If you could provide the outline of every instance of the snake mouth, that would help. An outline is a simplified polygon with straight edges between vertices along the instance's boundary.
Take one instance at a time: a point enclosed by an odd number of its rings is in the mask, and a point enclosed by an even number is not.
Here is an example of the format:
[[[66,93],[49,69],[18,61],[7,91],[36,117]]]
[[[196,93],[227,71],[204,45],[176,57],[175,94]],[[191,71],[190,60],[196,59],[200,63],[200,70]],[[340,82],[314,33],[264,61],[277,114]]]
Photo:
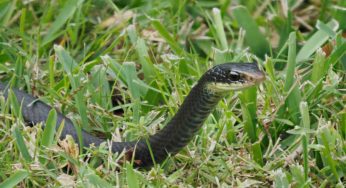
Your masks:
[[[260,72],[250,73],[245,73],[244,76],[245,80],[248,82],[254,83],[255,84],[253,85],[258,84],[266,80],[265,74],[261,71]]]
[[[261,82],[248,82],[244,83],[238,82],[236,83],[211,83],[207,85],[207,88],[212,91],[217,92],[237,91],[240,90],[253,86],[254,86]]]

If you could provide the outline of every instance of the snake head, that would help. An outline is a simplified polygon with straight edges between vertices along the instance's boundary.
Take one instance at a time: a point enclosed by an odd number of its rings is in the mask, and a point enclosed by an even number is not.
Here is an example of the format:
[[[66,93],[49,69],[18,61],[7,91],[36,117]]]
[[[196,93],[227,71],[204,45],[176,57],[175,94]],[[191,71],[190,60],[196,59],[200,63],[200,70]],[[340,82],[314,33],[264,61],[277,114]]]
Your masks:
[[[258,67],[256,63],[226,63],[217,65],[210,69],[203,75],[202,80],[209,90],[217,92],[224,92],[234,90],[239,90],[253,86],[260,83],[265,80],[265,74]]]

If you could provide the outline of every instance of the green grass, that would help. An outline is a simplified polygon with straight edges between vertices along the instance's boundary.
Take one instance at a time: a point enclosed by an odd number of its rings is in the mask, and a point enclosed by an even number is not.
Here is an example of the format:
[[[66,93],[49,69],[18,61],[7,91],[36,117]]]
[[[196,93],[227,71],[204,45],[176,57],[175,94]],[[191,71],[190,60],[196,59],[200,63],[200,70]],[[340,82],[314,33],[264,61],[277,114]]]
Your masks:
[[[193,85],[205,71],[213,65],[228,62],[248,62],[257,61],[267,74],[267,80],[258,87],[234,93],[222,100],[193,141],[175,156],[149,170],[135,169],[128,163],[121,164],[122,157],[111,153],[107,147],[91,148],[82,153],[70,138],[64,141],[58,140],[61,130],[53,130],[57,115],[51,110],[45,131],[40,126],[28,127],[22,121],[19,102],[11,93],[8,101],[0,100],[0,187],[40,187],[44,186],[109,187],[115,186],[140,187],[186,186],[229,187],[340,187],[345,186],[346,162],[346,38],[345,1],[341,0],[304,3],[305,1],[208,1],[170,1],[148,0],[116,1],[109,0],[99,1],[84,0],[38,1],[17,1],[5,0],[0,2],[0,80],[36,96],[72,119],[78,131],[84,129],[96,135],[115,140],[133,140],[153,134],[165,125],[178,109]],[[332,48],[325,48],[326,43]]]

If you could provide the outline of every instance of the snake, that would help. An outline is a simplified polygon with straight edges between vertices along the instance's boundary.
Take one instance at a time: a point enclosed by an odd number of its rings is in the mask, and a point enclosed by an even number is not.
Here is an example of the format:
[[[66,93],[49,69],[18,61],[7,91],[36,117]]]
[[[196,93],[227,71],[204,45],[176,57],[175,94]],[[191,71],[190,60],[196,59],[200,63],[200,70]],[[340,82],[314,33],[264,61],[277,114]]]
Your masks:
[[[204,73],[190,91],[176,113],[164,127],[155,134],[147,137],[132,141],[118,142],[108,142],[112,152],[122,154],[120,153],[125,152],[127,160],[131,159],[134,166],[138,167],[149,168],[156,164],[161,163],[169,156],[175,155],[191,141],[198,132],[210,114],[216,107],[219,101],[233,91],[241,90],[258,84],[265,80],[265,76],[264,71],[260,70],[256,62],[252,63],[227,63],[215,65]],[[8,91],[12,90],[18,101],[21,105],[22,116],[24,121],[33,125],[46,122],[49,113],[52,109],[52,107],[33,96],[21,90],[14,88],[10,88],[8,84],[0,83],[0,93],[7,101],[8,95]],[[64,139],[68,135],[72,136],[74,141],[79,145],[79,139],[76,128],[71,120],[63,114],[58,111],[57,114],[56,129],[58,129],[64,120],[64,125],[60,135],[60,139]],[[81,134],[83,146],[90,147],[91,145],[98,146],[102,143],[107,141],[82,130]]]

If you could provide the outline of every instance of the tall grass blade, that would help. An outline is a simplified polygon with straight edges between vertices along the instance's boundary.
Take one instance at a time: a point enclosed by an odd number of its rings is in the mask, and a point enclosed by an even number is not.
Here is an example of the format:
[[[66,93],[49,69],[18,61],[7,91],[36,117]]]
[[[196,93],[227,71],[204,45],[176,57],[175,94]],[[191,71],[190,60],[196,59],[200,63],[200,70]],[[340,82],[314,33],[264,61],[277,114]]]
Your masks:
[[[102,178],[95,174],[91,172],[89,173],[91,174],[86,175],[87,180],[93,185],[93,187],[111,188],[114,187],[112,186],[106,181],[102,179]]]
[[[215,25],[216,29],[215,27],[217,33],[218,39],[221,44],[222,49],[224,50],[228,49],[228,44],[224,29],[223,24],[222,18],[221,17],[221,13],[219,9],[217,8],[213,8],[212,11],[213,16]]]
[[[289,37],[288,44],[289,49],[288,50],[288,57],[286,69],[286,77],[284,85],[284,90],[288,95],[286,102],[286,106],[287,106],[291,116],[290,116],[295,124],[297,125],[299,120],[299,105],[301,100],[301,96],[300,91],[297,85],[294,85],[295,79],[294,72],[295,74],[296,62],[296,36],[295,32],[292,32]]]
[[[19,170],[15,172],[10,176],[10,177],[6,179],[1,183],[0,182],[0,187],[3,188],[11,188],[15,187],[26,178],[30,175],[29,174],[26,170]]]
[[[76,102],[76,106],[78,110],[82,124],[84,129],[90,129],[88,122],[87,112],[86,101],[84,94],[84,87],[82,83],[80,83],[82,79],[82,78],[86,77],[83,74],[82,70],[77,70],[79,69],[78,65],[75,61],[69,54],[62,46],[55,45],[54,48],[55,51],[59,61],[63,66],[63,67],[69,78],[72,88],[76,93],[74,97]],[[81,129],[79,126],[75,126],[79,137],[79,143],[83,143],[82,140],[81,133]],[[80,144],[81,149],[83,148],[82,144]]]
[[[125,62],[124,65],[125,76],[127,85],[131,95],[132,100],[134,104],[133,109],[133,119],[135,123],[139,123],[141,105],[140,102],[141,93],[140,92],[139,87],[136,86],[134,82],[136,80],[138,80],[135,64],[132,62]]]
[[[21,106],[15,94],[12,90],[10,90],[8,96],[9,94],[9,98],[11,109],[11,111],[15,116],[16,117],[23,121],[21,110]],[[22,102],[21,100],[20,102]]]
[[[346,42],[344,42],[339,46],[337,46],[333,54],[330,55],[326,63],[325,64],[326,67],[325,70],[328,70],[330,65],[334,66],[346,53]],[[325,74],[327,73],[326,71]]]
[[[339,22],[341,31],[346,29],[346,12],[344,8],[346,7],[346,1],[342,0],[339,0],[337,4],[336,2],[332,8],[334,9],[334,14],[333,14],[335,19]]]
[[[69,0],[67,1],[66,1],[62,9],[61,9],[59,14],[55,20],[52,24],[52,25],[48,30],[46,36],[43,38],[42,45],[43,46],[47,44],[57,38],[60,35],[56,35],[59,31],[68,20],[68,19],[72,17],[78,7],[82,4],[84,0]]]
[[[277,188],[289,188],[289,181],[287,175],[283,172],[281,168],[277,170],[274,173],[274,187]]]
[[[46,121],[41,140],[41,150],[44,151],[45,149],[53,144],[54,137],[56,130],[57,114],[55,110],[53,108],[49,113]],[[44,157],[39,157],[41,164],[44,164],[46,161]],[[41,156],[45,154],[41,152]]]
[[[147,83],[151,83],[151,82],[155,77],[155,70],[153,64],[150,60],[149,54],[148,53],[148,49],[143,39],[138,37],[134,26],[130,26],[128,29],[128,30],[132,44],[135,45],[136,50],[139,60],[140,64],[141,64],[144,75],[144,79],[145,79]]]
[[[319,135],[320,139],[323,142],[320,144],[323,144],[324,148],[322,152],[322,156],[324,157],[326,161],[326,166],[327,164],[330,168],[333,175],[336,180],[340,180],[340,178],[336,168],[336,163],[333,158],[331,149],[330,148],[330,140],[329,142],[330,135],[327,134],[330,134],[330,130],[327,130],[327,128],[324,128],[324,130],[321,130]]]
[[[287,64],[286,69],[286,77],[284,87],[284,91],[287,92],[290,90],[293,84],[295,79],[294,76],[296,64],[296,59],[295,61],[296,53],[296,36],[295,32],[291,32],[289,38],[288,43],[289,47]]]
[[[309,167],[308,153],[309,153],[308,149],[309,141],[309,135],[306,133],[305,132],[302,136],[303,157],[304,163],[304,174],[305,182],[307,182],[308,181]],[[310,124],[309,109],[307,103],[302,101],[300,104],[300,112],[302,116],[302,124],[304,129],[309,130],[310,128]]]
[[[129,187],[130,188],[139,188],[139,185],[138,178],[137,178],[135,173],[131,164],[127,163],[126,165],[126,169],[127,183]]]
[[[256,162],[262,166],[263,164],[263,157],[261,149],[260,144],[258,141],[257,131],[257,117],[256,113],[257,107],[256,103],[257,95],[257,88],[256,90],[255,86],[244,91],[243,92],[239,97],[241,102],[241,106],[244,124],[244,128],[249,137],[252,144],[252,148],[251,151],[252,157]]]
[[[41,146],[46,147],[47,147],[53,144],[54,136],[56,128],[57,114],[55,110],[56,109],[52,109],[49,113],[46,121],[44,130],[43,131],[41,142]]]
[[[25,161],[30,162],[32,162],[32,158],[28,151],[28,149],[26,145],[25,144],[24,139],[17,125],[14,129],[14,133],[13,133],[16,140],[16,144],[18,148],[18,149],[22,155],[25,160]]]
[[[17,124],[16,127],[14,129],[13,135],[16,139],[16,144],[19,150],[23,157],[27,162],[31,162],[32,160],[32,158],[28,151],[28,149],[26,145],[25,144],[24,139],[22,135],[18,126]],[[15,117],[19,118],[17,121],[19,122],[23,120],[22,118],[21,107],[18,102],[16,97],[13,91],[11,89],[9,92],[9,99],[12,113],[16,116]]]
[[[320,50],[317,50],[315,58],[312,64],[312,68],[310,80],[313,84],[317,84],[320,79],[323,79],[323,77],[321,77],[321,74],[322,76],[325,71],[326,73],[324,65],[326,57],[325,56],[324,51],[323,53],[322,49],[318,49]]]
[[[299,51],[296,58],[297,63],[299,63],[306,60],[319,48],[328,40],[329,36],[328,31],[332,31],[335,32],[338,28],[338,23],[334,20],[333,20],[329,22],[325,25],[329,28],[328,29],[327,31],[323,30],[318,30],[315,34],[310,37],[304,45]]]
[[[132,62],[126,62],[122,65],[119,63],[114,59],[112,59],[108,56],[103,56],[101,57],[104,63],[109,67],[108,72],[113,78],[129,87],[129,83],[133,84],[134,89],[138,91],[135,91],[140,93],[136,93],[135,95],[137,98],[139,94],[139,97],[142,97],[146,95],[150,86],[149,86],[144,82],[138,78],[136,68],[134,63]]]
[[[177,42],[177,40],[175,40],[164,26],[157,20],[152,20],[152,22],[151,22],[153,26],[165,40],[171,47],[176,53],[176,54],[180,55],[180,56],[184,54],[184,51]]]
[[[324,23],[319,20],[318,20],[316,24],[316,27],[317,29],[322,31],[329,36],[329,38],[333,39],[334,38],[336,37],[336,32],[328,25]]]
[[[14,1],[8,0],[10,1],[5,1],[1,2],[0,11],[0,24],[1,26],[5,26],[8,25],[9,20],[10,20],[12,15],[16,8],[16,6],[17,0],[12,0]]]
[[[233,14],[239,26],[243,28],[246,32],[245,39],[245,44],[249,46],[252,51],[258,56],[264,59],[265,55],[265,54],[269,54],[270,51],[269,44],[265,37],[260,31],[255,21],[252,17],[248,11],[246,7],[240,6],[237,7],[233,9]]]
[[[341,128],[340,126],[341,135],[344,137],[342,138],[346,138],[346,108],[345,106],[342,112],[341,112],[339,116]]]

